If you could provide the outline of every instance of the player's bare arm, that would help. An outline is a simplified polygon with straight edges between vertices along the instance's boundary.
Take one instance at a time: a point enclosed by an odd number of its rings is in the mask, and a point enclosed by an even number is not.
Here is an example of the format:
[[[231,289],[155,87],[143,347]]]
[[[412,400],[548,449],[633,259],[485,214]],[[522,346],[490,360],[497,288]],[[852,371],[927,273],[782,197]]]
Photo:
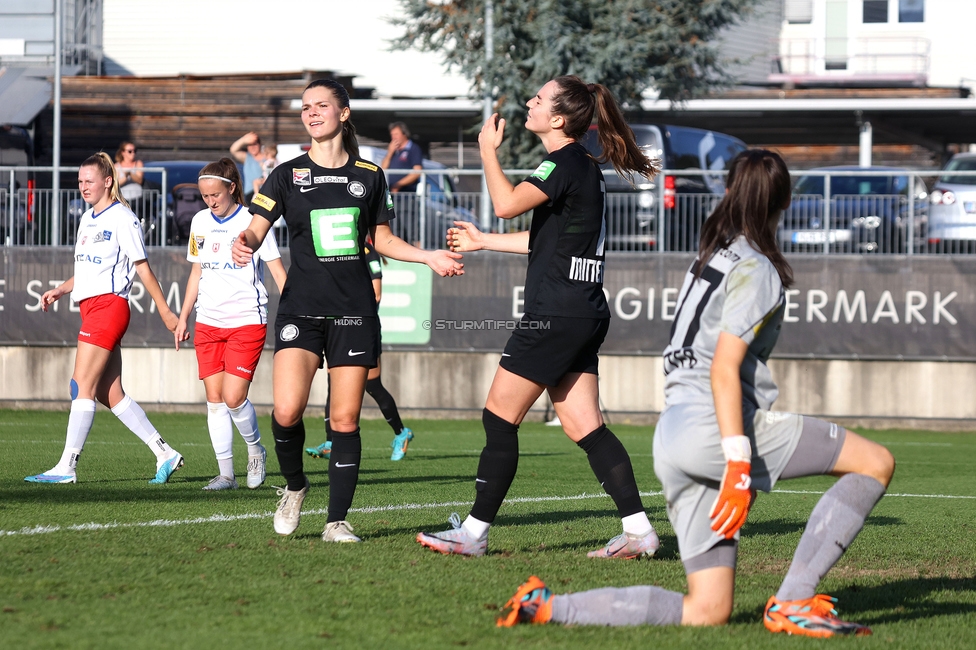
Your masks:
[[[481,250],[488,250],[520,254],[528,254],[529,231],[525,231],[513,233],[482,233],[473,223],[462,221],[454,221],[455,227],[447,230],[447,245],[450,250],[456,252],[467,252]]]
[[[415,247],[393,234],[388,225],[384,223],[375,225],[371,232],[375,250],[382,255],[402,261],[420,263],[424,263],[439,275],[448,277],[463,274],[462,254],[441,249],[428,251]]]

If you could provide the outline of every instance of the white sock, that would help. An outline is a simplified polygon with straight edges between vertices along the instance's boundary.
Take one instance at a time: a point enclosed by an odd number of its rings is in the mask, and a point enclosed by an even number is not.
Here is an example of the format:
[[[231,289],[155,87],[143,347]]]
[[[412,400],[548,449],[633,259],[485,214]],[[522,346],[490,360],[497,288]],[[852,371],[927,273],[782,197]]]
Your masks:
[[[231,417],[240,434],[248,445],[250,455],[256,455],[259,451],[260,433],[258,426],[256,413],[252,405],[248,399],[245,399],[243,403],[235,408],[227,407]]]
[[[645,512],[643,511],[621,518],[624,532],[634,537],[642,537],[654,530]]]
[[[91,429],[96,408],[95,401],[88,399],[75,399],[71,403],[67,428],[65,447],[56,468],[75,471],[79,457]]]
[[[121,422],[143,441],[154,453],[158,460],[169,458],[175,452],[162,438],[158,432],[149,421],[143,409],[127,395],[111,409]]]
[[[220,475],[230,478],[234,476],[232,447],[233,439],[233,428],[230,414],[227,406],[222,402],[215,403],[207,402],[208,416],[208,428],[217,461]]]
[[[471,536],[479,540],[484,539],[487,535],[490,524],[468,515],[462,525],[462,528]]]

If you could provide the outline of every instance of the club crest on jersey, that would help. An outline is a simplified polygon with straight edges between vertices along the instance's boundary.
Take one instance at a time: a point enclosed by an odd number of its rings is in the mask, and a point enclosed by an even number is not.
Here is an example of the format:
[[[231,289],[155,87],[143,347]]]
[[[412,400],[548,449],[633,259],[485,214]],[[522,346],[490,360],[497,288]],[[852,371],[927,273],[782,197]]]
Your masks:
[[[84,246],[87,240],[87,235],[86,235],[84,236],[83,236],[80,242],[80,245]]]
[[[363,183],[359,181],[351,181],[347,186],[347,190],[353,197],[360,198],[364,196],[366,192],[366,189]]]
[[[310,186],[312,183],[311,169],[307,168],[297,168],[293,170],[293,184],[300,186]]]
[[[110,241],[113,232],[105,230],[95,234],[93,238],[93,243],[96,243],[104,241]]]
[[[282,341],[291,341],[297,338],[299,334],[299,330],[297,326],[293,324],[287,324],[282,328],[280,332],[279,337]]]
[[[215,253],[219,252],[220,244],[219,242],[215,242],[212,246],[212,251]]]

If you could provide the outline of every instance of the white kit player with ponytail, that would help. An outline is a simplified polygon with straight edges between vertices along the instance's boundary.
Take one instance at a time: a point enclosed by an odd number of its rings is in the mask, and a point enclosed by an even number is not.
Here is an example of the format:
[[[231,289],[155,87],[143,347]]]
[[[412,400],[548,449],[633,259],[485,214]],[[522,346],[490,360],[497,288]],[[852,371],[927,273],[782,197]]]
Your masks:
[[[183,465],[183,457],[163,440],[138,404],[125,394],[121,383],[122,361],[120,343],[130,321],[128,298],[136,274],[150,295],[167,329],[174,331],[178,318],[167,305],[160,285],[148,262],[139,221],[120,194],[118,177],[113,160],[103,152],[85,159],[79,170],[79,189],[83,198],[91,207],[81,218],[75,248],[74,276],[42,296],[43,311],[67,293],[80,305],[82,319],[73,374],[70,384],[71,406],[64,450],[57,465],[44,473],[26,477],[25,481],[37,483],[76,483],[78,460],[93,423],[97,400],[107,407],[155,453],[157,459],[155,476],[149,483],[166,483],[172,474]]]
[[[266,448],[261,445],[256,413],[248,398],[248,392],[265,343],[268,318],[268,294],[263,281],[263,267],[266,263],[281,293],[287,276],[272,232],[247,264],[237,266],[231,258],[232,243],[250,224],[252,215],[244,205],[242,185],[236,164],[227,157],[206,166],[201,170],[198,181],[200,192],[208,207],[195,215],[191,223],[187,258],[193,265],[187,284],[184,306],[174,335],[177,349],[180,343],[189,339],[188,319],[195,306],[196,314],[195,351],[198,359],[199,375],[205,386],[208,414],[208,427],[218,466],[218,474],[202,489],[211,491],[237,488],[233,465],[233,428],[235,424],[248,447],[247,488],[255,489],[265,481]]]

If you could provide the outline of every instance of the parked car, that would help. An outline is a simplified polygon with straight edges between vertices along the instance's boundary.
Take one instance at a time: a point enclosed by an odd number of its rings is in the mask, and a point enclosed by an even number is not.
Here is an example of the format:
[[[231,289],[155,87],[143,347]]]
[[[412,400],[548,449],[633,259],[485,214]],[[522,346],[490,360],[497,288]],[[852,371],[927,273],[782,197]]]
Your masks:
[[[607,250],[640,250],[660,247],[672,251],[697,251],[701,224],[724,194],[724,175],[709,172],[725,171],[734,157],[746,148],[745,143],[735,137],[717,132],[687,127],[658,124],[631,124],[638,144],[648,157],[661,159],[666,170],[697,169],[704,173],[691,175],[669,175],[650,181],[641,178],[629,179],[619,177],[608,162],[601,165],[606,179],[608,225]],[[596,127],[592,126],[583,143],[596,158],[602,155]],[[657,182],[663,182],[664,233],[658,233],[660,188]]]
[[[830,175],[829,201],[825,201],[826,182],[823,174],[803,174],[794,185],[792,203],[783,216],[777,237],[782,250],[797,252],[822,252],[826,243],[829,250],[848,253],[882,252],[906,252],[910,217],[914,220],[914,241],[918,244],[925,241],[928,209],[927,188],[924,179],[914,175],[914,198],[909,196],[911,174],[905,169],[894,167],[833,166],[814,169],[809,172],[824,172]],[[825,211],[829,206],[829,223],[825,223]]]
[[[936,182],[930,195],[928,234],[928,243],[938,251],[951,252],[973,251],[976,247],[976,175],[964,175],[943,173]],[[944,168],[943,172],[976,172],[976,154],[972,153],[955,154]]]
[[[34,172],[18,171],[13,174],[13,183],[14,195],[10,196],[10,172],[0,174],[0,245],[37,243],[39,232],[35,218],[36,214],[34,201],[35,177]],[[34,165],[32,138],[26,129],[9,125],[0,125],[0,166],[19,167]],[[13,211],[11,211],[11,198],[13,198]]]

